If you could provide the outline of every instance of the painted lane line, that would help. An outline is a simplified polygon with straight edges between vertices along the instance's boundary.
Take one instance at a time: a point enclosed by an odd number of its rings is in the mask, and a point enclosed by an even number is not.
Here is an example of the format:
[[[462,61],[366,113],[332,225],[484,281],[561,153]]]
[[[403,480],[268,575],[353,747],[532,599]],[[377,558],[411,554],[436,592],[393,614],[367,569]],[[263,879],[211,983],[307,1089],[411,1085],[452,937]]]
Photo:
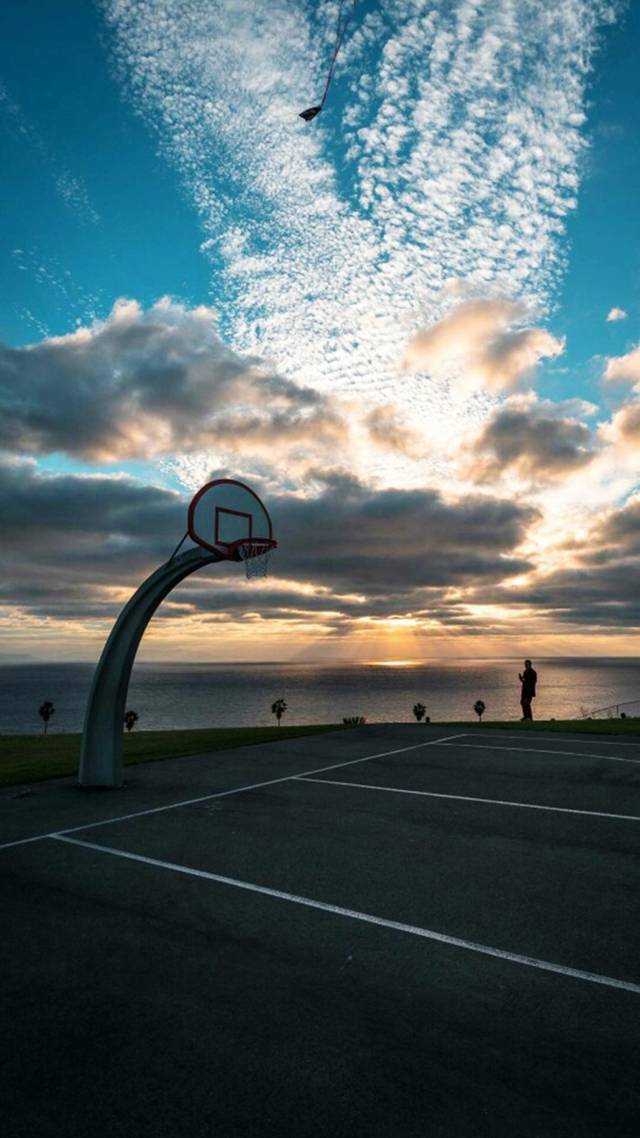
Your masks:
[[[559,742],[582,744],[592,741],[592,734],[587,732],[582,733],[580,738],[573,737],[569,738],[563,733],[549,733],[527,732],[526,730],[519,734],[487,730],[482,729],[482,734],[492,735],[501,738],[521,739],[528,737],[535,738],[539,733],[542,737],[540,741],[550,743],[556,740],[548,738],[548,734],[555,735]],[[617,738],[608,740],[597,735],[593,742],[597,745],[601,745],[640,748],[640,740],[636,743],[625,742]],[[471,738],[478,737],[478,731],[472,733],[468,732],[462,737]]]
[[[191,805],[248,791],[291,781],[301,776],[317,774],[367,761],[390,756],[450,741],[462,736],[454,735],[393,750],[365,756],[357,759],[331,765],[304,772],[299,775],[290,775],[230,789],[202,796],[103,820],[45,833],[25,839],[0,844],[0,851],[28,842],[41,841],[59,834],[68,834],[129,820]]]
[[[422,796],[434,798],[530,809],[535,810],[557,812],[594,817],[640,822],[640,816],[631,816],[611,813],[583,810],[538,804],[534,804],[469,796],[411,790],[400,788],[355,783],[343,781],[314,778],[307,776],[297,776],[296,781],[301,781],[325,785],[382,791],[391,793]]]
[[[43,841],[45,839],[52,836],[52,834],[40,834],[35,836],[21,839],[13,841],[0,845],[0,850],[11,848],[31,843]]]
[[[112,856],[222,884],[340,916],[390,929],[536,969],[613,988],[640,994],[639,984],[581,970],[523,955],[420,927],[392,920],[225,876],[77,839],[67,837],[60,833],[51,835],[52,839]]]
[[[538,753],[554,755],[569,756],[577,758],[583,757],[634,764],[640,764],[640,759],[634,759],[608,755],[603,755],[587,752],[579,752],[540,748],[527,747],[497,746],[493,743],[487,744],[475,744],[455,743],[456,748],[469,749],[478,749],[496,751],[505,751],[516,752],[520,754],[529,753]],[[442,746],[454,745],[443,741]]]

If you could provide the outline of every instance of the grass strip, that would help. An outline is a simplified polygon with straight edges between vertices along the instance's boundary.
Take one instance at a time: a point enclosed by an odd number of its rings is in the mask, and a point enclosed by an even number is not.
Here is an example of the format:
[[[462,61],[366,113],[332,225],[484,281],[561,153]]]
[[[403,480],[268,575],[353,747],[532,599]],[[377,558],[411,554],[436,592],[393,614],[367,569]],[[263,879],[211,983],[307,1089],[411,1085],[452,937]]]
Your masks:
[[[163,731],[142,731],[124,735],[124,764],[129,765],[265,743],[276,740],[318,734],[337,729],[338,725],[305,725],[299,726],[242,727]],[[75,774],[78,768],[81,734],[51,734],[46,735],[22,735],[0,736],[0,788]]]
[[[275,740],[313,735],[344,728],[342,724],[324,725],[222,728],[163,731],[140,731],[124,735],[124,764],[129,765],[270,742]],[[26,735],[0,736],[0,788],[75,774],[78,768],[81,734],[53,734],[47,735]],[[467,732],[481,733],[485,730],[498,729],[525,734],[540,732],[559,732],[579,734],[637,737],[640,744],[640,718],[586,720],[486,721],[479,725],[476,721],[433,722],[429,725],[444,729],[458,728]]]

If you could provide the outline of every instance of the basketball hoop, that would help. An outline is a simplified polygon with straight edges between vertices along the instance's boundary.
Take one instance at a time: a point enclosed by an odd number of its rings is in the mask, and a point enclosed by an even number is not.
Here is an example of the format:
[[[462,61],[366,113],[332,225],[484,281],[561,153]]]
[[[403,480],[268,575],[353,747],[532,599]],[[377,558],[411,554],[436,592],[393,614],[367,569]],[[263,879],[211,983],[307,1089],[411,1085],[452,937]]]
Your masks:
[[[194,542],[230,561],[244,561],[247,579],[267,577],[270,554],[277,545],[273,536],[271,519],[263,504],[251,488],[235,480],[213,480],[200,489],[190,504],[188,518],[188,534]]]
[[[272,541],[249,540],[237,543],[236,549],[239,559],[244,562],[247,579],[263,578],[268,575],[270,557],[276,543]]]

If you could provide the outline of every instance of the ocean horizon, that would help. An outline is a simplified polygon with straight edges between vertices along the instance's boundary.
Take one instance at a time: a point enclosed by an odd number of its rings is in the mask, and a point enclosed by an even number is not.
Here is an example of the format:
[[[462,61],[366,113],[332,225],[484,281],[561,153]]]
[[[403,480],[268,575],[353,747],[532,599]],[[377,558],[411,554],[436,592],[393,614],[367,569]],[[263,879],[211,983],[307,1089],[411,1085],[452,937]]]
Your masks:
[[[478,698],[486,703],[486,719],[520,719],[518,673],[522,667],[521,657],[477,657],[444,661],[427,657],[417,660],[326,663],[269,661],[241,663],[138,662],[133,670],[127,705],[138,712],[137,730],[263,725],[275,723],[270,707],[275,699],[284,698],[288,705],[283,724],[341,722],[344,716],[364,716],[369,723],[413,721],[412,708],[417,701],[424,703],[432,722],[452,720],[475,721],[473,705]],[[51,700],[57,709],[48,729],[53,732],[76,732],[82,729],[85,708],[95,666],[92,662],[21,662],[0,664],[0,734],[36,734],[43,729],[37,710],[43,699]],[[540,657],[533,661],[539,678],[534,718],[575,718],[608,706],[638,701],[630,714],[640,713],[640,657]]]

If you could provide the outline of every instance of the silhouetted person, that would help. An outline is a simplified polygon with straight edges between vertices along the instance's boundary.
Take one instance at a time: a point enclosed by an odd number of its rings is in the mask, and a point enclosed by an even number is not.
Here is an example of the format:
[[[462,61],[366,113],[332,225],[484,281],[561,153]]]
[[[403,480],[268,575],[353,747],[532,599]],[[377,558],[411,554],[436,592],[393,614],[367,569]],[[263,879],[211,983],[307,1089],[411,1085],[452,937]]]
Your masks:
[[[522,720],[532,720],[531,700],[536,696],[537,673],[533,668],[530,660],[525,660],[524,665],[524,672],[518,675],[521,683],[521,694]]]

